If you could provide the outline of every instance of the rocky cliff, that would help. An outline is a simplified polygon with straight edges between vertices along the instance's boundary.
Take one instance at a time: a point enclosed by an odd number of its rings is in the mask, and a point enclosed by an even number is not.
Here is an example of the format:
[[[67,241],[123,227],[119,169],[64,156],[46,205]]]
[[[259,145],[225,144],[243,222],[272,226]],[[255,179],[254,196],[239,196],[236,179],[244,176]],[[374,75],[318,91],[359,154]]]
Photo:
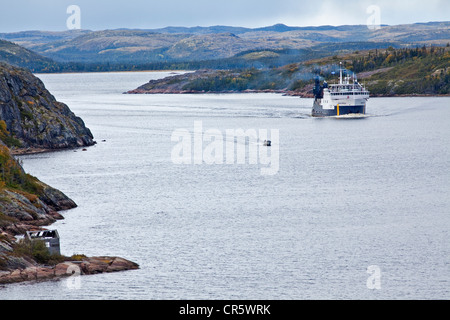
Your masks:
[[[45,247],[39,248],[27,242],[17,242],[18,236],[23,235],[30,230],[39,230],[64,217],[57,211],[75,208],[76,204],[62,192],[51,187],[25,172],[20,163],[12,154],[9,147],[15,151],[24,152],[86,146],[94,144],[93,137],[80,118],[75,116],[65,104],[58,102],[45,88],[42,82],[27,70],[0,63],[0,284],[31,280],[42,280],[72,275],[66,271],[76,264],[82,274],[87,274],[134,269],[139,268],[136,263],[117,257],[67,257],[60,255],[51,255]]]
[[[2,133],[3,141],[13,150],[25,150],[42,149],[46,150],[87,146],[94,145],[93,135],[85,125],[82,119],[78,117],[63,103],[57,101],[46,89],[43,83],[28,70],[0,63],[0,128],[2,124],[6,125]]]
[[[40,181],[36,178],[25,173],[19,162],[12,156],[8,148],[0,140],[0,269],[9,269],[24,266],[24,259],[19,255],[13,254],[9,254],[13,247],[15,236],[22,234],[29,230],[37,229],[43,226],[49,225],[59,219],[64,219],[57,211],[75,208],[76,204],[62,192],[51,187]]]

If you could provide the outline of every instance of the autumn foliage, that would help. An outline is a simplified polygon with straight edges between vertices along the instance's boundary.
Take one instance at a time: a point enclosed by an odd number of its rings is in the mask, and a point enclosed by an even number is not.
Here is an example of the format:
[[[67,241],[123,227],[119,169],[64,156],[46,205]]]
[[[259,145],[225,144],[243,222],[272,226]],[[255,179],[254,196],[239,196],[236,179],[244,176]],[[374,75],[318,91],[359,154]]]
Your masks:
[[[42,192],[41,187],[37,182],[38,180],[34,177],[30,175],[25,173],[22,167],[18,161],[11,156],[9,149],[4,145],[0,145],[0,191],[6,188],[33,194],[39,194]]]

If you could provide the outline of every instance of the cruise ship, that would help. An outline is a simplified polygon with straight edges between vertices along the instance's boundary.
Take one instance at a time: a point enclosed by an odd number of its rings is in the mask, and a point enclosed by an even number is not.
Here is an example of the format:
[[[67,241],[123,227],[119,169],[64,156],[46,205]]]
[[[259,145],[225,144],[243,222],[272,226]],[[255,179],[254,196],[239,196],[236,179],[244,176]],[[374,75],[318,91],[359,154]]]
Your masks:
[[[362,85],[358,82],[354,74],[351,78],[347,72],[344,78],[343,75],[342,62],[340,65],[340,69],[339,84],[328,84],[325,80],[321,86],[320,81],[317,77],[313,91],[314,95],[314,102],[312,110],[312,116],[316,117],[339,116],[352,114],[355,115],[364,115],[366,112],[366,103],[369,98],[369,91]]]

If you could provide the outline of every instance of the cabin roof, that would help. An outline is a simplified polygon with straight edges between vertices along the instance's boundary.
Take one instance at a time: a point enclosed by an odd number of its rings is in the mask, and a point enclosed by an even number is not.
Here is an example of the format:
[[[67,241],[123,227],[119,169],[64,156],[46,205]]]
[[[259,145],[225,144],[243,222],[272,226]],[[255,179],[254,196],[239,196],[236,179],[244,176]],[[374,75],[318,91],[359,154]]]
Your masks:
[[[55,238],[59,238],[59,234],[58,234],[57,230],[41,230],[37,231],[27,231],[26,234],[29,239],[44,239]]]

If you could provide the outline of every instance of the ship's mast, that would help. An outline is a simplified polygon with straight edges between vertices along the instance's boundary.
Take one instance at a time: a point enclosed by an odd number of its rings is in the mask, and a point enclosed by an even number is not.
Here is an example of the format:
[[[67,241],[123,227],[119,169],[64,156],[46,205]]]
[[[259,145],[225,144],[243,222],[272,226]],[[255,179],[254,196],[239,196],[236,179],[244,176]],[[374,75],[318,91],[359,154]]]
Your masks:
[[[340,82],[338,83],[342,84],[342,62],[340,62]]]

